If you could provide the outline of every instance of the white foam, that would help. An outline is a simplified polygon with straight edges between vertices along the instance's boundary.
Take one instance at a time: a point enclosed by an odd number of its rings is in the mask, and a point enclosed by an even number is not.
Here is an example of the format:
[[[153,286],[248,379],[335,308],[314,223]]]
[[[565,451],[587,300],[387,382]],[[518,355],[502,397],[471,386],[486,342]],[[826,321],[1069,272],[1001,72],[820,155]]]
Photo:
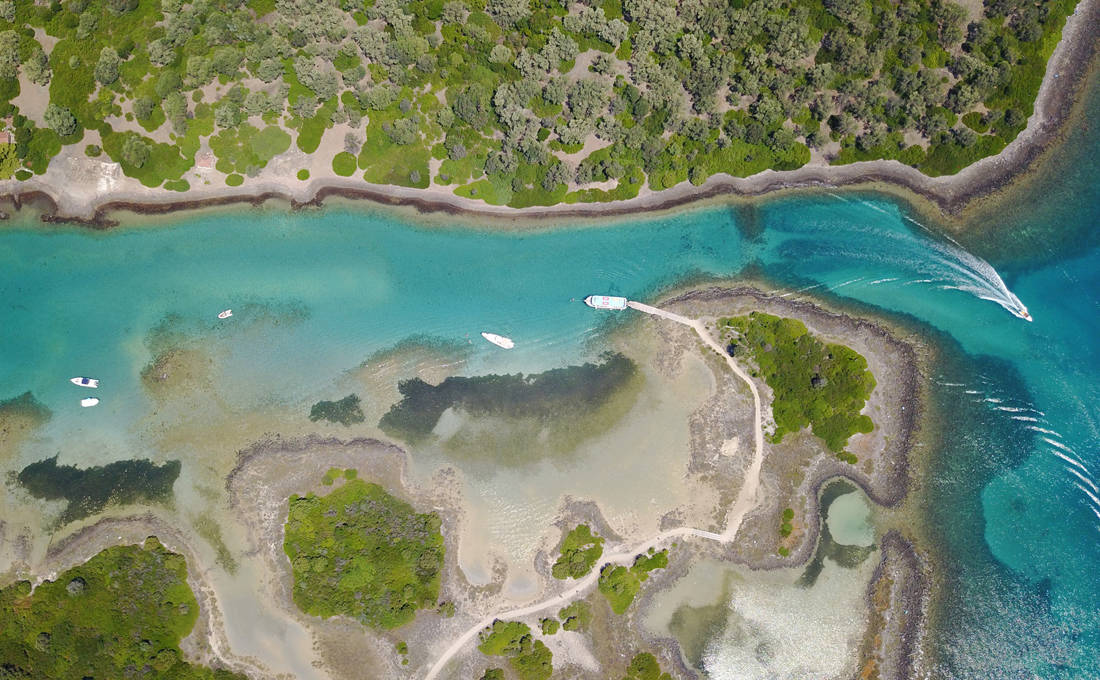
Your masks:
[[[1074,484],[1092,500],[1096,507],[1100,507],[1100,499],[1095,494],[1079,484]]]
[[[1068,467],[1065,469],[1075,476],[1087,485],[1092,489],[1094,493],[1100,493],[1100,490],[1094,482],[1087,478],[1079,472],[1074,467]]]
[[[1053,448],[1050,452],[1064,461],[1082,469],[1087,473],[1091,474],[1091,471],[1080,461],[1070,456],[1064,454]]]

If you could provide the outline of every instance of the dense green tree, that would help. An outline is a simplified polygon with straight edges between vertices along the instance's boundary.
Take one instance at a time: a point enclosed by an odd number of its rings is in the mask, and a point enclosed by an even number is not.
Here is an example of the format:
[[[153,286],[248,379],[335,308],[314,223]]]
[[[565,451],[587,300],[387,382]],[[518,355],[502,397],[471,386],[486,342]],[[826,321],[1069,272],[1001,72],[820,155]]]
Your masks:
[[[44,113],[43,118],[47,126],[62,136],[67,136],[76,132],[78,128],[76,119],[70,110],[67,108],[51,103],[47,107]]]
[[[141,168],[149,158],[150,152],[150,148],[140,136],[131,134],[126,137],[122,147],[122,157],[123,161],[136,168]]]
[[[103,85],[109,85],[115,82],[119,76],[120,59],[118,53],[113,47],[105,46],[101,51],[94,70],[95,79]]]

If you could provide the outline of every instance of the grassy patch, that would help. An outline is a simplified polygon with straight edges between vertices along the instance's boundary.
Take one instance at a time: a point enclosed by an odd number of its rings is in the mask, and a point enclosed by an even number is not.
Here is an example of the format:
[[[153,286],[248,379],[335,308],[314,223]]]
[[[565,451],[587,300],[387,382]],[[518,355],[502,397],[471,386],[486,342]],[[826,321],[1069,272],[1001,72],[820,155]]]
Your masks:
[[[326,618],[336,615],[346,615],[368,626],[385,629],[396,628],[412,621],[418,609],[434,606],[440,590],[444,551],[439,518],[435,513],[418,514],[410,505],[388,494],[381,486],[351,478],[326,496],[290,496],[284,549],[291,562],[294,577],[293,598],[298,607],[306,613]]]
[[[357,160],[355,156],[347,152],[340,152],[332,159],[332,167],[335,174],[345,177],[351,176],[357,170]]]
[[[253,175],[266,166],[270,159],[288,150],[291,142],[290,135],[277,126],[267,126],[261,131],[246,122],[237,128],[223,130],[209,139],[211,149],[217,157],[217,168],[220,172]]]

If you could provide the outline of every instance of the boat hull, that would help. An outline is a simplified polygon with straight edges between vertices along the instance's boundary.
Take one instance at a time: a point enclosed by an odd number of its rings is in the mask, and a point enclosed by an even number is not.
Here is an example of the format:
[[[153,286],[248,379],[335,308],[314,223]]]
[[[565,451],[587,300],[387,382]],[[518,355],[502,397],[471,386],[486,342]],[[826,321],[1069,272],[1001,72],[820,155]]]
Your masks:
[[[98,388],[99,384],[98,379],[95,379],[83,377],[75,377],[70,379],[70,382],[74,384],[74,385],[91,388]]]
[[[512,349],[514,346],[514,342],[509,338],[492,333],[482,332],[481,334],[484,339],[497,346],[506,349]]]
[[[585,304],[595,309],[616,310],[622,310],[627,308],[627,299],[624,297],[600,295],[590,295],[584,299]]]

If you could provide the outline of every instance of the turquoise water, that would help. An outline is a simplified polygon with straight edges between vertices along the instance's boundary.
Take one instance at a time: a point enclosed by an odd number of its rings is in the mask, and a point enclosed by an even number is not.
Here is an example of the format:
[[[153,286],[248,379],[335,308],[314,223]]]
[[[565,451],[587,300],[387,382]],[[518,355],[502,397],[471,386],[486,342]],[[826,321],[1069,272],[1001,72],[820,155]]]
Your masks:
[[[1052,178],[1039,182],[1015,212],[985,218],[1005,222],[996,239],[966,245],[989,258],[996,272],[885,197],[847,192],[814,194],[763,203],[753,208],[714,208],[602,227],[568,228],[519,234],[416,226],[389,215],[340,209],[292,214],[252,211],[196,218],[157,228],[128,228],[110,232],[11,226],[0,231],[0,400],[31,390],[55,416],[7,469],[59,452],[61,462],[91,463],[137,456],[168,457],[179,452],[150,452],[139,435],[141,421],[155,408],[139,384],[160,328],[217,354],[225,407],[245,411],[273,404],[306,407],[372,354],[413,336],[472,347],[471,371],[540,370],[597,355],[602,329],[616,317],[596,314],[575,300],[595,291],[645,299],[684,281],[754,274],[795,295],[820,296],[910,318],[944,349],[934,376],[934,396],[944,413],[945,445],[934,453],[926,517],[943,555],[941,575],[949,595],[935,617],[936,677],[1009,678],[1087,678],[1100,676],[1100,424],[1100,239],[1093,228],[1100,219],[1100,190],[1092,158],[1100,148],[1100,133],[1081,130]],[[87,393],[66,381],[77,374],[101,378],[100,407],[82,410],[77,401]],[[509,354],[480,341],[481,330],[511,336],[518,348]],[[1019,302],[1029,307],[1036,320],[1029,324],[1010,313]],[[228,323],[214,318],[226,306],[236,311]]]

